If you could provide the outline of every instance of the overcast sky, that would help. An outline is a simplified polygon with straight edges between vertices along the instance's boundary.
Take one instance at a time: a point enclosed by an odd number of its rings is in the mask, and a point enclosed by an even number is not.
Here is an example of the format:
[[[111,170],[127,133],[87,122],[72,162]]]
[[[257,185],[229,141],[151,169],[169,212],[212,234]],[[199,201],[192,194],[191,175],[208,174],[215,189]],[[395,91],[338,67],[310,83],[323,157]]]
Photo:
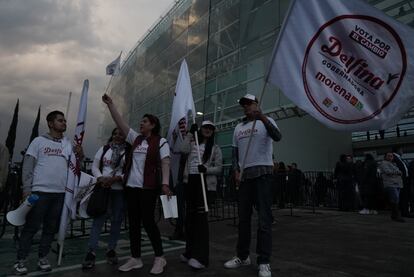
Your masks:
[[[68,100],[69,92],[73,91],[68,120],[68,130],[67,135],[72,136],[75,123],[83,80],[89,78],[90,84],[87,119],[84,146],[87,157],[92,157],[99,146],[97,142],[98,128],[102,107],[100,98],[109,80],[109,76],[105,76],[105,67],[123,51],[124,57],[152,24],[172,5],[173,0],[38,0],[34,1],[20,0],[0,0],[0,62],[2,69],[0,75],[0,142],[4,144],[12,118],[15,104],[18,97],[20,101],[19,118],[14,160],[21,160],[19,152],[27,146],[39,104],[42,106],[41,115],[40,134],[47,131],[45,117],[48,112],[58,109],[65,112]]]

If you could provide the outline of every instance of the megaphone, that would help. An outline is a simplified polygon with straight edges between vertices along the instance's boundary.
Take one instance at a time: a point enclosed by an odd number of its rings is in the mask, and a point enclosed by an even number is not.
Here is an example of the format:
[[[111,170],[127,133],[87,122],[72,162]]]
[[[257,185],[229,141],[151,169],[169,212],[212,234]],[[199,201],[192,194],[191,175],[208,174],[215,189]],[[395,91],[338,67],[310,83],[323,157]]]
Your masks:
[[[21,226],[25,224],[26,218],[27,213],[31,210],[32,206],[38,201],[39,197],[39,196],[35,194],[32,194],[28,197],[27,197],[25,201],[16,209],[7,213],[6,217],[8,222],[12,225],[17,226]]]

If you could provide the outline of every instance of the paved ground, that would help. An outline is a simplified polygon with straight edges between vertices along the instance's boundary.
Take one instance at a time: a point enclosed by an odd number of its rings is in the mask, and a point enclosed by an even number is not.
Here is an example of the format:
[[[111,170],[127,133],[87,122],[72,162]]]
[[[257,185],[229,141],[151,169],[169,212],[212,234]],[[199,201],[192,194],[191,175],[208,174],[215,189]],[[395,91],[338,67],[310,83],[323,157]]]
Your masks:
[[[383,277],[409,277],[414,276],[414,219],[410,219],[404,224],[396,223],[389,220],[388,214],[384,212],[377,216],[363,216],[353,213],[345,213],[333,211],[323,211],[313,214],[305,210],[295,210],[293,218],[288,210],[275,212],[277,221],[273,229],[273,259],[272,264],[273,276],[294,277],[349,277],[370,277],[374,276]],[[216,277],[227,276],[256,276],[256,266],[251,266],[236,270],[225,270],[222,265],[225,260],[234,255],[234,247],[237,236],[236,228],[231,225],[231,221],[210,223],[211,243],[211,264],[208,269],[196,272],[179,262],[178,257],[182,250],[183,245],[178,242],[164,242],[168,250],[166,254],[168,265],[164,276],[212,276]],[[85,240],[78,239],[69,241],[72,250],[66,253],[65,264],[50,275],[63,277],[76,276],[98,276],[102,277],[111,276],[152,276],[148,273],[152,262],[152,258],[149,247],[143,259],[145,264],[144,268],[127,273],[118,273],[117,268],[103,263],[97,265],[95,269],[85,272],[78,268],[84,254]],[[10,264],[14,257],[11,240],[3,237],[0,241],[0,270],[6,270],[3,274],[10,273]],[[121,241],[122,255],[127,255],[127,241]],[[172,230],[170,226],[165,224],[162,228],[164,235],[169,234]],[[39,272],[32,272],[30,276],[37,276]],[[103,254],[99,253],[100,259],[103,260]],[[32,260],[35,261],[35,253]]]

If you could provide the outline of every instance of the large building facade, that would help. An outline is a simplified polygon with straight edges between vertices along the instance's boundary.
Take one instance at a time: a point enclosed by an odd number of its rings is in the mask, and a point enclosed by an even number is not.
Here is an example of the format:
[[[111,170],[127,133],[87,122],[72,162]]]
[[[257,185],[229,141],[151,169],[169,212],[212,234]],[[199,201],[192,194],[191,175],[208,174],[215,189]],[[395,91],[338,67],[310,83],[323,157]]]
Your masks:
[[[271,53],[290,2],[290,0],[178,0],[171,8],[142,38],[128,55],[122,66],[120,75],[111,81],[110,92],[131,126],[137,126],[143,114],[151,112],[160,118],[164,135],[168,130],[176,81],[182,59],[186,59],[189,67],[198,122],[203,119],[214,121],[218,126],[217,143],[222,147],[225,164],[230,164],[232,135],[234,127],[243,115],[236,99],[247,93],[259,95],[265,85],[265,91],[261,109],[276,120],[283,134],[283,140],[275,145],[274,152],[275,160],[288,163],[297,162],[303,170],[332,170],[340,153],[352,153],[352,133],[329,130],[296,107],[276,87],[264,83],[264,78],[269,65]],[[382,0],[370,0],[369,3],[376,6],[405,23],[412,24],[414,10],[412,1]],[[100,135],[106,137],[114,125],[105,113]]]

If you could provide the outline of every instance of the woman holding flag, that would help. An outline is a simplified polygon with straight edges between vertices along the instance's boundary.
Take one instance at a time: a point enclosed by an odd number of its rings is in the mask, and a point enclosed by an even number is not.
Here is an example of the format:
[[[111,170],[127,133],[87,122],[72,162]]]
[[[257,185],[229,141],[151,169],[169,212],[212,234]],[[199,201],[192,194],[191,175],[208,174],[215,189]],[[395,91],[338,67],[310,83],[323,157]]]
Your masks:
[[[185,195],[186,209],[185,227],[186,233],[186,249],[184,254],[180,255],[181,262],[187,262],[189,266],[195,269],[202,269],[209,265],[209,243],[208,214],[205,210],[201,180],[201,172],[205,177],[205,182],[208,189],[215,190],[217,183],[217,176],[222,173],[222,154],[219,146],[214,143],[215,125],[210,121],[203,121],[200,132],[196,134],[198,127],[196,123],[192,125],[190,131],[185,137],[182,144],[179,148],[183,154],[189,154],[184,169],[183,179]],[[200,143],[198,148],[195,139],[197,135]],[[202,158],[202,164],[198,161],[199,154]]]
[[[112,117],[117,126],[126,136],[126,141],[132,145],[130,153],[126,158],[126,164],[124,172],[124,180],[126,196],[128,216],[130,227],[130,244],[132,257],[123,265],[118,270],[124,272],[144,267],[141,258],[141,220],[151,242],[155,255],[153,266],[150,272],[152,274],[162,274],[167,263],[164,257],[160,232],[154,220],[154,214],[156,202],[159,195],[160,185],[164,194],[171,196],[172,194],[169,188],[170,153],[167,141],[159,135],[161,129],[159,120],[156,116],[149,114],[144,115],[140,124],[139,133],[130,128],[117,110],[112,100],[108,95],[104,94],[102,100],[108,107]]]

